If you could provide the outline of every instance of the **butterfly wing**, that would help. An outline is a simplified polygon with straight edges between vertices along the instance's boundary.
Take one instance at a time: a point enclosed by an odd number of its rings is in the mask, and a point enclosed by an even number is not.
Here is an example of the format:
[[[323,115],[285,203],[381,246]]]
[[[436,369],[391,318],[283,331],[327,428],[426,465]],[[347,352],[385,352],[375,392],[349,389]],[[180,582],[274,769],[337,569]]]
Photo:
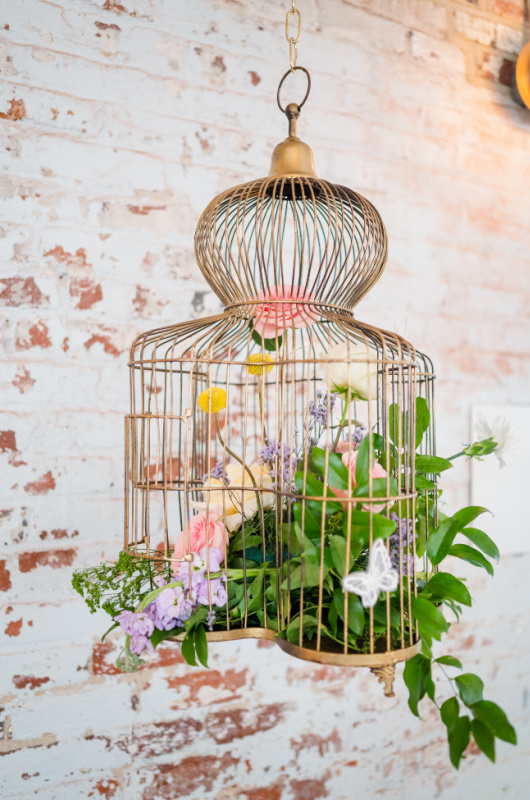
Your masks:
[[[385,545],[383,539],[377,539],[373,544],[370,551],[369,562],[369,570],[375,583],[378,587],[380,591],[394,591],[397,587],[399,579],[398,573],[392,566],[390,558]]]
[[[359,596],[364,607],[373,607],[377,601],[379,593],[377,586],[369,572],[357,571],[346,576],[342,582],[343,590],[349,592],[354,593]]]

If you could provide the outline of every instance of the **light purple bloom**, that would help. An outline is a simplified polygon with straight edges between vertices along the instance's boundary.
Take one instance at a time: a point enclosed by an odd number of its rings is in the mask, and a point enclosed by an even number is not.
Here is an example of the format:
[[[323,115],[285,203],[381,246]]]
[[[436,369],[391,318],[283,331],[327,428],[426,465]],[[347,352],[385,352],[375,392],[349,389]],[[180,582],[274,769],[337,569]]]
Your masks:
[[[214,610],[210,610],[208,614],[206,620],[207,625],[210,631],[214,630],[213,629],[213,626],[215,622],[216,617],[216,613]]]
[[[328,393],[322,390],[318,390],[316,393],[316,399],[309,401],[309,414],[313,419],[315,423],[321,426],[326,427],[328,423]],[[329,412],[333,410],[338,392],[332,392],[329,396]]]
[[[165,586],[167,582],[163,577],[159,575],[154,578],[154,582],[158,588]]]
[[[227,598],[227,594],[225,586],[226,576],[222,575],[224,577],[210,580],[209,585],[207,580],[204,580],[200,585],[197,592],[197,598],[198,602],[204,605],[209,605],[211,600],[211,604],[220,607],[226,604]]]
[[[144,612],[138,613],[126,610],[122,610],[114,619],[119,623],[121,629],[127,634],[131,636],[149,636],[153,633],[154,625],[152,620],[149,615]]]
[[[139,655],[146,649],[150,652],[153,652],[153,646],[150,640],[146,635],[136,634],[130,638],[129,648],[132,653]]]
[[[161,619],[172,618],[176,621],[177,625],[182,626],[184,621],[190,617],[194,609],[194,604],[182,587],[179,586],[165,589],[156,597],[157,610],[158,614]]]
[[[390,558],[393,566],[399,570],[400,540],[401,544],[402,566],[404,575],[412,575],[414,567],[413,542],[417,535],[414,529],[414,524],[413,520],[404,518],[400,519],[395,513],[390,513],[389,518],[397,523],[397,527],[396,532],[389,537],[390,549]]]
[[[221,480],[226,485],[230,484],[230,480],[226,472],[224,467],[224,463],[222,459],[219,459],[209,473],[203,476],[203,483],[206,483],[209,477],[214,479]]]
[[[288,492],[291,492],[293,478],[299,464],[303,459],[295,454],[287,443],[283,443],[268,437],[265,439],[266,445],[259,451],[259,459],[269,467],[271,477],[275,478],[275,486]]]

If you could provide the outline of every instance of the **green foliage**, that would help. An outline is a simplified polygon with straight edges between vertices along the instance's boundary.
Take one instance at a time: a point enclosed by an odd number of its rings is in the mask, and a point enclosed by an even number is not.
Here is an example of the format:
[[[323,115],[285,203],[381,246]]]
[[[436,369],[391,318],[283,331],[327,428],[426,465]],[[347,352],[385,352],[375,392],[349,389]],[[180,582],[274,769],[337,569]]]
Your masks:
[[[489,561],[477,550],[465,544],[455,544],[449,550],[449,555],[459,558],[473,565],[484,568],[492,577],[494,573],[493,568]]]
[[[311,456],[310,466],[323,480],[326,472],[326,457],[327,459],[327,476],[328,484],[333,487],[342,490],[348,490],[348,485],[352,486],[349,477],[349,472],[339,455],[335,453],[326,451],[314,446]]]
[[[430,578],[426,586],[426,590],[421,594],[422,598],[428,591],[434,600],[451,599],[470,607],[472,603],[469,591],[463,582],[449,573],[439,572]]]
[[[171,576],[171,566],[165,562],[155,568],[151,560],[120,552],[117,562],[113,563],[103,563],[97,567],[75,571],[72,578],[72,586],[84,599],[92,614],[100,607],[113,617],[119,614],[122,609],[134,610],[143,594],[155,588],[153,580],[156,575],[160,575],[169,580]]]
[[[275,352],[280,350],[282,343],[282,336],[278,336],[277,338],[266,339],[268,338],[262,338],[254,328],[252,322],[248,325],[251,331],[251,336],[254,342],[255,342],[261,347],[270,352]]]
[[[409,691],[409,698],[408,703],[410,709],[414,715],[419,717],[418,702],[426,695],[426,680],[431,671],[431,663],[429,659],[422,654],[418,654],[406,662],[404,670],[404,681]]]
[[[415,461],[416,470],[421,473],[438,474],[448,469],[453,467],[453,464],[448,460],[435,456],[421,455],[417,455]]]

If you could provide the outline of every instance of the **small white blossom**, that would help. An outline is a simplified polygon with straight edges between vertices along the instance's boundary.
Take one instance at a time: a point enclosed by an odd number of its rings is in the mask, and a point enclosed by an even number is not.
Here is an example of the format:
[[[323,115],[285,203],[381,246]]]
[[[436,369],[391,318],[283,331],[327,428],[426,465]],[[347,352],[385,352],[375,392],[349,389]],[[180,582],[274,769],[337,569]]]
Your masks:
[[[499,462],[501,468],[506,466],[512,464],[517,450],[518,441],[518,437],[514,428],[506,418],[501,416],[497,416],[491,422],[482,417],[479,418],[476,425],[476,435],[481,440],[492,438],[498,444],[494,452]]]

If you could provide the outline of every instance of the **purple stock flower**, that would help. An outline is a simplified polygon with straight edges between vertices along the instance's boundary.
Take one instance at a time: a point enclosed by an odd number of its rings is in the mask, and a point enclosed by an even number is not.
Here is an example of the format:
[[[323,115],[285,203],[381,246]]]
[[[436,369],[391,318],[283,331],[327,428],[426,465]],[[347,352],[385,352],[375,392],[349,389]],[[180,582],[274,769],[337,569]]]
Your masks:
[[[138,613],[126,610],[122,610],[114,619],[119,623],[121,629],[128,635],[132,637],[140,636],[147,637],[153,633],[154,628],[154,624],[152,619],[145,611]]]
[[[147,636],[138,634],[131,637],[129,645],[129,648],[132,653],[139,655],[146,649],[150,652],[153,652],[153,646],[150,640]]]
[[[213,626],[215,622],[216,616],[216,612],[212,609],[208,614],[206,620],[207,625],[210,631],[214,630],[213,629]]]
[[[176,625],[182,627],[184,623],[191,615],[194,609],[194,603],[181,586],[166,588],[156,597],[157,612],[161,620],[167,620],[172,619],[176,621]],[[170,627],[164,627],[166,631]]]
[[[341,441],[342,448],[351,446],[352,450],[356,450],[362,442],[368,433],[367,427],[363,424],[355,427],[355,429],[353,433],[346,434]]]
[[[412,575],[414,567],[413,542],[417,535],[414,529],[414,524],[413,520],[404,518],[400,519],[395,513],[390,513],[389,518],[397,523],[397,527],[396,532],[389,537],[390,547],[390,558],[393,566],[399,570],[400,552],[400,541],[401,543],[402,567],[404,575]]]

